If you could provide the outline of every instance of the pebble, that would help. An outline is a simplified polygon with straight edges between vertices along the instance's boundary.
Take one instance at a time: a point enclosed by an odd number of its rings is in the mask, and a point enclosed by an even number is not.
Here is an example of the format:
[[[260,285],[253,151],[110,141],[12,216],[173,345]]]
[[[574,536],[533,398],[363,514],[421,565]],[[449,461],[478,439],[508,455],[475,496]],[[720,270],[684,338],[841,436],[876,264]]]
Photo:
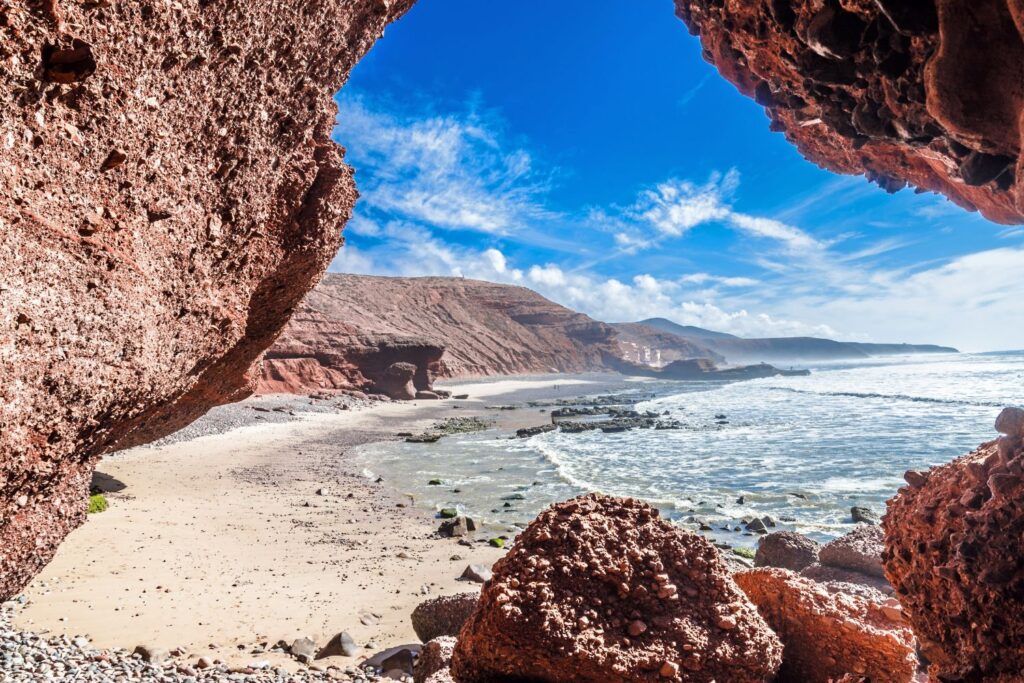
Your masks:
[[[39,681],[73,681],[77,683],[219,683],[225,681],[236,681],[240,683],[309,683],[333,681],[370,683],[381,680],[381,670],[370,668],[363,669],[330,667],[325,671],[303,668],[294,673],[274,667],[266,660],[254,661],[243,667],[231,668],[206,656],[200,657],[193,664],[184,658],[175,660],[168,651],[145,645],[136,649],[164,657],[161,664],[146,661],[143,654],[120,648],[97,650],[82,636],[55,636],[45,637],[29,632],[15,630],[11,624],[12,613],[19,603],[15,600],[0,605],[0,680],[4,683],[35,683]]]

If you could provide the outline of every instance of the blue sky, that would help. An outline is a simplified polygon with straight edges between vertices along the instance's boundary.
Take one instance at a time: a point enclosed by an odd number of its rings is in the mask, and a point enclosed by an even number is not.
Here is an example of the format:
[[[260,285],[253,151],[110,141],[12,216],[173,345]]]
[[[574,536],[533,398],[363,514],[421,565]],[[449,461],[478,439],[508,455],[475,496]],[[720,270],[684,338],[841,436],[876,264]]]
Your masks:
[[[861,178],[836,176],[804,160],[782,135],[769,132],[765,111],[740,94],[701,59],[699,43],[673,15],[672,0],[626,0],[496,3],[477,0],[421,0],[406,17],[390,27],[340,93],[336,140],[346,147],[362,196],[332,270],[385,275],[456,275],[525,285],[560,303],[610,322],[660,316],[748,336],[815,335],[854,340],[949,343],[971,351],[1024,347],[1023,230],[994,225],[934,195],[905,191],[891,196]]]

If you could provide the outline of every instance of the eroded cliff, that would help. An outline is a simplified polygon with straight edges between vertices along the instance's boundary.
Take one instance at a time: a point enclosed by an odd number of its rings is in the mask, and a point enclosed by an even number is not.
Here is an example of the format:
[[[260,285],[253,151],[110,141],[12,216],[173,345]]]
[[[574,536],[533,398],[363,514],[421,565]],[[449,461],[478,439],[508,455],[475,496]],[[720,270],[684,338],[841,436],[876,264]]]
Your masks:
[[[352,174],[330,137],[335,111],[332,99],[354,64],[412,0],[344,1],[143,0],[119,3],[12,0],[0,8],[0,330],[0,600],[12,595],[47,561],[68,531],[81,523],[92,466],[101,452],[150,440],[183,426],[209,408],[250,391],[249,368],[275,337],[300,299],[315,283],[341,242],[341,230],[356,197]]]
[[[909,185],[943,194],[964,208],[980,210],[988,219],[1002,223],[1024,222],[1024,189],[1020,157],[1022,109],[1024,104],[1024,6],[1016,0],[753,0],[746,2],[715,0],[676,0],[677,13],[702,40],[705,57],[743,93],[765,107],[773,130],[784,133],[806,158],[836,173],[863,174],[890,192]]]
[[[615,332],[612,327],[554,303],[526,288],[459,278],[397,278],[328,274],[301,304],[292,320],[267,354],[260,383],[261,391],[307,392],[318,389],[371,389],[386,366],[399,361],[416,365],[420,376],[416,383],[418,389],[436,377],[603,370],[605,355],[615,350]]]

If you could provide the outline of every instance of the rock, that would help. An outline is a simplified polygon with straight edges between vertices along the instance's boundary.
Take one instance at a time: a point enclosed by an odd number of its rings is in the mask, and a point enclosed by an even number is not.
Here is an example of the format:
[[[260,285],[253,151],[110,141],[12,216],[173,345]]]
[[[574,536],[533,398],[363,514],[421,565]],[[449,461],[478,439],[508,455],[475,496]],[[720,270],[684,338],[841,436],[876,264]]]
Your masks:
[[[381,669],[386,672],[392,670],[396,670],[411,676],[414,672],[413,666],[416,658],[423,647],[419,644],[409,644],[392,647],[376,653],[361,664],[362,667],[371,667]]]
[[[169,651],[162,648],[146,645],[137,645],[133,653],[139,655],[142,660],[150,664],[159,665],[166,661],[170,656]]]
[[[473,519],[462,515],[457,515],[456,517],[443,521],[438,528],[438,533],[443,537],[461,537],[469,535],[476,531],[477,527]]]
[[[593,494],[551,506],[523,531],[509,553],[496,563],[494,579],[484,587],[480,602],[459,635],[450,670],[460,683],[513,679],[585,683],[653,681],[685,670],[688,681],[759,683],[773,676],[781,661],[781,644],[733,582],[716,549],[706,540],[659,518],[658,512],[642,502]],[[636,636],[628,635],[631,623],[640,618],[648,627]],[[692,644],[691,650],[680,649],[679,643]]]
[[[466,567],[460,578],[477,583],[485,583],[492,579],[492,570],[488,566],[477,564],[471,564]]]
[[[880,527],[865,525],[825,545],[819,554],[821,564],[846,570],[866,574],[884,579],[885,575],[881,557],[883,547],[884,533]]]
[[[877,524],[879,523],[878,516],[871,510],[868,508],[856,506],[851,508],[851,517],[855,523]]]
[[[214,666],[214,660],[210,657],[202,656],[198,658],[196,664],[196,668],[201,670],[210,668]]]
[[[755,518],[745,525],[746,530],[761,534],[767,534],[768,532],[767,528],[762,519]]]
[[[540,426],[517,429],[516,434],[517,438],[527,438],[548,432],[553,431],[557,429],[557,425],[553,424],[545,424]]]
[[[1004,408],[997,418],[995,425],[996,431],[1002,434],[1013,437],[1024,437],[1024,409],[1013,407]]]
[[[419,604],[412,613],[411,618],[413,628],[416,634],[424,643],[445,636],[456,636],[475,607],[479,598],[479,594],[474,592],[440,597],[425,601]]]
[[[316,655],[316,659],[322,659],[335,656],[355,657],[362,653],[363,649],[357,645],[351,635],[346,632],[341,632],[333,637]]]
[[[498,537],[492,538],[487,541],[491,547],[499,548],[503,548],[505,545],[505,539]]]
[[[766,108],[771,130],[783,133],[809,161],[840,174],[862,174],[890,193],[911,184],[924,191],[938,192],[969,211],[977,210],[993,222],[1013,224],[1024,222],[1021,179],[1016,167],[1019,158],[1024,96],[1007,84],[1020,82],[1024,51],[1020,7],[1010,2],[977,3],[892,0],[790,0],[732,3],[715,0],[676,0],[677,14],[702,41],[705,57],[742,92]]]
[[[884,524],[885,538],[883,561],[905,614],[919,638],[923,655],[933,664],[930,673],[936,680],[1013,680],[1020,677],[1020,663],[1024,658],[1024,621],[1018,616],[1024,612],[1024,571],[1021,567],[1019,545],[1009,540],[1024,526],[1024,486],[1020,477],[1024,469],[1024,449],[1017,440],[1015,447],[1002,451],[1001,440],[984,444],[979,449],[946,465],[932,469],[923,488],[905,487],[889,502]]]
[[[415,664],[414,677],[414,683],[423,683],[440,672],[446,672],[449,668],[456,641],[455,637],[443,636],[433,638],[425,643]],[[474,605],[476,596],[474,595]]]
[[[457,394],[459,395],[454,395],[452,398],[456,400],[465,400],[469,399],[469,395],[467,394]]]
[[[439,400],[440,396],[433,391],[424,390],[416,391],[415,398],[418,400]]]
[[[307,665],[314,660],[318,652],[316,644],[311,638],[303,637],[293,641],[289,648],[289,652],[299,661]]]
[[[800,571],[800,575],[818,582],[836,582],[868,586],[887,595],[892,595],[893,588],[886,579],[868,574],[820,564],[813,564]]]
[[[829,683],[851,672],[867,677],[873,683],[910,683],[917,669],[914,636],[904,622],[892,620],[879,604],[855,596],[830,594],[815,583],[784,569],[761,568],[735,574],[736,582],[757,606],[759,611],[782,641],[785,649],[778,679],[803,683]]]
[[[4,2],[0,30],[0,225],[0,298],[3,302],[0,477],[0,601],[14,595],[50,560],[61,539],[83,522],[90,475],[101,455],[155,440],[184,427],[214,406],[251,394],[258,369],[250,372],[337,252],[357,195],[352,172],[331,136],[337,112],[333,99],[351,70],[387,25],[411,7],[411,0],[382,3],[330,0],[302,6],[288,0],[132,4],[127,12],[103,3]],[[17,511],[15,500],[28,495],[29,505]]]
[[[817,562],[820,548],[820,544],[798,533],[792,532],[774,532],[760,539],[754,559],[755,567],[775,567],[799,571]]]
[[[374,391],[385,395],[395,400],[412,400],[416,398],[416,390],[413,381],[417,373],[417,366],[407,362],[397,362],[390,364],[375,382],[373,387]]]
[[[459,516],[458,510],[455,508],[442,508],[438,514],[442,519],[451,520],[457,519]],[[468,521],[467,524],[468,527]]]

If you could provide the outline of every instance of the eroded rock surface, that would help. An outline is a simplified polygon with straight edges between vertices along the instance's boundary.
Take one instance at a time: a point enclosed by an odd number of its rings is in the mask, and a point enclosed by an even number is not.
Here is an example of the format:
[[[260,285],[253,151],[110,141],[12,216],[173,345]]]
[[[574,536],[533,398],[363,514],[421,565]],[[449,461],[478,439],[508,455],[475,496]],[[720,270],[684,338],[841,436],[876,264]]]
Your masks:
[[[452,277],[390,278],[329,273],[301,304],[282,335],[268,352],[260,385],[261,392],[307,392],[319,389],[369,389],[391,363],[406,362],[417,366],[416,389],[427,389],[434,378],[525,373],[580,372],[605,369],[605,356],[617,354],[614,328],[554,303],[531,290],[520,287]]]
[[[922,644],[922,651],[932,663],[932,673],[948,680],[995,680],[1000,676],[1010,676],[1005,680],[1018,680],[1024,655],[1024,556],[1020,550],[1024,532],[1024,435],[1002,419],[999,427],[1012,432],[947,465],[934,468],[905,488],[891,501],[884,521],[886,544],[883,557],[887,574]]]
[[[98,455],[116,448],[148,441],[184,426],[214,405],[245,395],[253,386],[248,370],[278,333],[303,295],[314,285],[341,242],[341,230],[356,197],[352,174],[330,137],[335,111],[332,99],[354,64],[412,0],[326,0],[71,2],[12,0],[0,8],[0,319],[0,600],[13,595],[52,555],[61,538],[83,521],[89,476]]]
[[[817,562],[821,545],[799,533],[793,532],[776,532],[760,538],[754,560],[755,567],[775,567],[799,571]]]
[[[914,637],[897,610],[861,597],[840,593],[831,593],[814,582],[783,569],[761,568],[735,574],[736,582],[756,605],[784,645],[783,660],[778,679],[779,683],[829,683],[850,673],[865,677],[874,683],[910,683],[917,668]]]
[[[485,585],[478,607],[460,633],[451,668],[456,681],[471,683],[501,680],[536,680],[583,683],[619,683],[629,681],[699,681],[762,682],[775,674],[782,656],[778,640],[732,580],[717,550],[706,540],[659,518],[657,510],[638,501],[593,494],[554,505],[540,515],[518,538],[509,553],[495,564],[493,579]]]
[[[739,90],[767,108],[772,130],[783,132],[807,159],[838,173],[863,174],[891,193],[909,185],[943,194],[964,208],[980,210],[988,219],[1003,223],[1024,222],[1024,188],[1020,158],[1024,71],[1024,6],[1015,0],[913,0],[751,0],[745,3],[716,0],[676,0],[677,13],[703,42],[705,56]]]
[[[855,530],[826,544],[821,550],[819,554],[821,564],[849,571],[857,572],[880,578],[885,578],[881,557],[883,549],[884,533],[880,527],[871,525],[860,525]]]
[[[479,593],[464,593],[448,596],[443,596],[425,601],[416,607],[411,616],[411,621],[416,634],[424,643],[446,636],[453,637],[457,635],[474,610],[479,599]]]

